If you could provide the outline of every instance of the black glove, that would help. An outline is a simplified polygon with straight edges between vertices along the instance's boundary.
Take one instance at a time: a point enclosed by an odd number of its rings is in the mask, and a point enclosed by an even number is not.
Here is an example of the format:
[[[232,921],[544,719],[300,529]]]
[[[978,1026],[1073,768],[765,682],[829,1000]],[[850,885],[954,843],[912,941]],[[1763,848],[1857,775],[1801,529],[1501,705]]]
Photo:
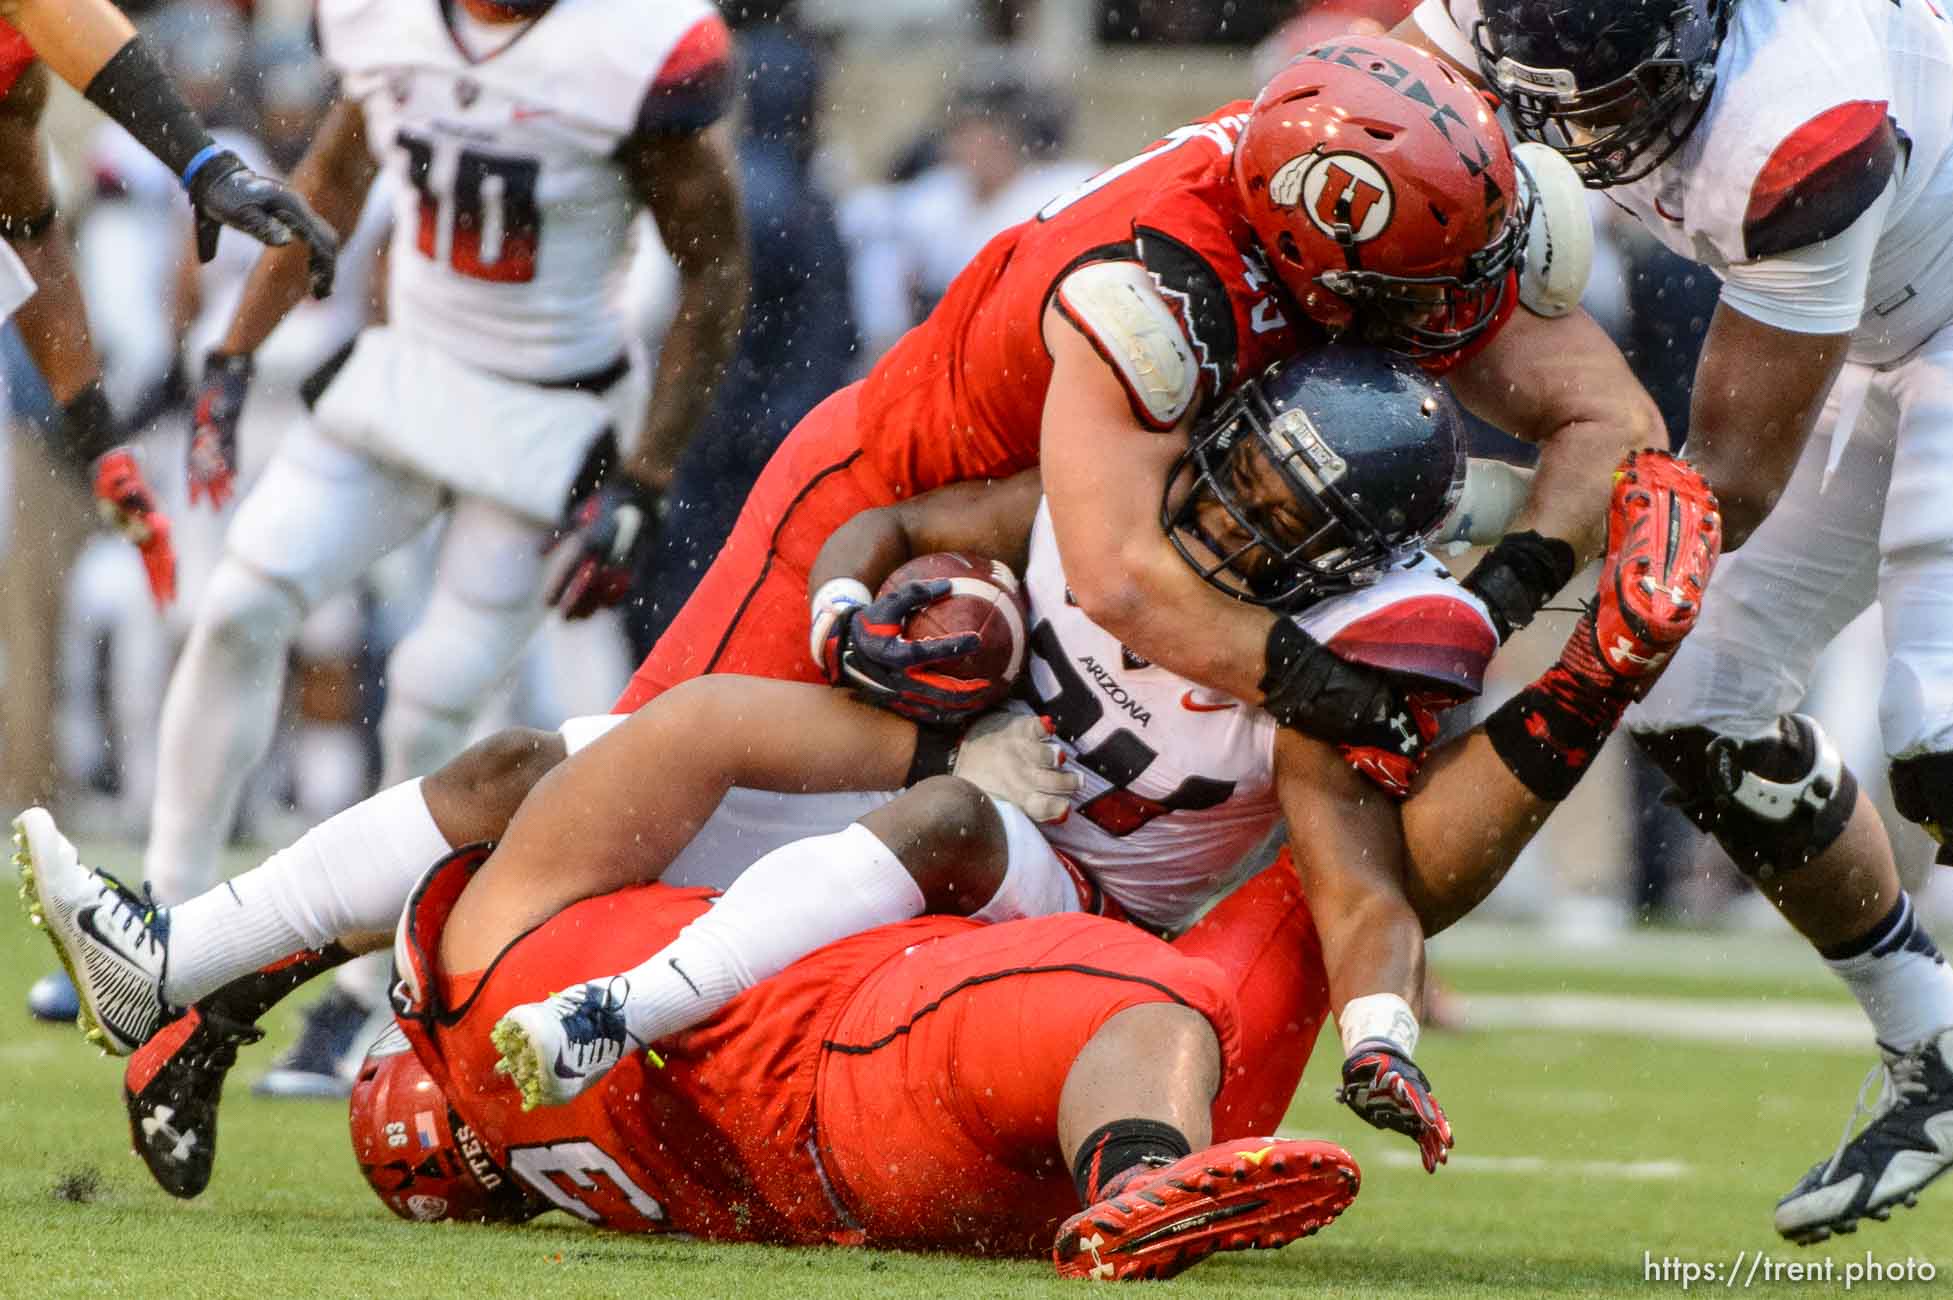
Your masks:
[[[234,492],[237,453],[237,428],[253,371],[252,359],[248,354],[232,355],[214,351],[207,354],[203,378],[193,414],[192,434],[187,457],[189,500],[193,506],[206,496],[213,509],[222,509]]]
[[[1395,1044],[1383,1039],[1371,1039],[1358,1043],[1343,1066],[1343,1084],[1335,1096],[1373,1127],[1399,1132],[1412,1138],[1418,1145],[1427,1173],[1446,1161],[1454,1141],[1450,1124],[1437,1102],[1423,1073]]]
[[[331,291],[338,249],[337,235],[299,196],[280,182],[250,171],[235,153],[225,150],[211,157],[194,170],[189,189],[195,217],[199,259],[206,262],[214,258],[220,226],[232,226],[264,244],[281,247],[296,238],[308,245],[311,293],[321,299]]]
[[[660,495],[637,480],[620,474],[571,506],[564,521],[544,549],[552,549],[567,540],[570,544],[569,557],[546,596],[547,603],[556,607],[566,620],[578,620],[622,601],[630,591],[639,556],[654,544],[658,532]]]
[[[985,680],[956,678],[931,671],[931,666],[968,655],[980,648],[982,638],[975,632],[917,640],[905,635],[905,623],[912,614],[951,592],[950,581],[909,582],[862,607],[843,611],[829,624],[820,649],[820,661],[830,684],[853,687],[872,703],[922,724],[942,724],[965,721],[985,708],[994,683]]]

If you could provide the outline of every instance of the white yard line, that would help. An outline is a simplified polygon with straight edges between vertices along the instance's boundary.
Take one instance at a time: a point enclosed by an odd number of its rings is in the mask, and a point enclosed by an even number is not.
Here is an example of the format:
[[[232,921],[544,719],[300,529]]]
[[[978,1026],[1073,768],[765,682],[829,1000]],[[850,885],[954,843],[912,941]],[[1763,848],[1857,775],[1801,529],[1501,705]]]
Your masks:
[[[1795,1046],[1873,1054],[1871,1031],[1861,1011],[1854,1006],[1776,999],[1697,999],[1574,994],[1538,994],[1534,995],[1477,995],[1464,998],[1466,1029],[1551,1029],[1688,1041],[1712,1041],[1732,1046],[1763,1047]]]

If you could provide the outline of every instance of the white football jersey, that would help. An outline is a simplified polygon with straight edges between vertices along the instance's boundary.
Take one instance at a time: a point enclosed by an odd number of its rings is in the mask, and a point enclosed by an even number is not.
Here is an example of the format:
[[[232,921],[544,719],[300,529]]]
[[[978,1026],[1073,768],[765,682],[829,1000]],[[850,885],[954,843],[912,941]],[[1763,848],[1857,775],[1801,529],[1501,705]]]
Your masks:
[[[1205,687],[1138,658],[1071,601],[1047,507],[1042,503],[1033,526],[1025,585],[1031,616],[1029,663],[1014,711],[1050,717],[1070,767],[1083,778],[1067,819],[1040,827],[1046,838],[1134,917],[1163,929],[1178,929],[1233,878],[1234,869],[1281,815],[1273,777],[1276,722],[1259,707]],[[1320,602],[1298,617],[1300,624],[1326,645],[1381,625],[1411,601],[1438,596],[1463,603],[1489,629],[1482,605],[1427,560],[1390,573],[1373,586]]]
[[[1710,103],[1683,146],[1645,178],[1606,191],[1670,249],[1745,287],[1746,296],[1768,300],[1774,282],[1790,299],[1823,291],[1800,275],[1770,276],[1771,253],[1755,254],[1756,207],[1803,169],[1815,170],[1829,160],[1827,127],[1863,116],[1889,118],[1899,140],[1896,197],[1885,211],[1862,300],[1847,305],[1845,323],[1825,332],[1842,332],[1857,314],[1852,359],[1880,364],[1908,353],[1953,317],[1953,29],[1939,0],[1746,0],[1735,4]],[[1480,0],[1423,0],[1414,17],[1437,45],[1470,69],[1477,66],[1468,35],[1480,16]],[[1809,315],[1789,300],[1784,319]]]
[[[728,79],[729,37],[709,0],[561,0],[499,49],[473,59],[454,35],[449,0],[320,0],[316,21],[325,58],[341,78],[343,95],[363,107],[370,148],[393,180],[396,196],[388,320],[456,357],[508,377],[546,381],[600,371],[624,354],[627,334],[613,294],[631,253],[629,231],[642,205],[613,155],[641,129],[694,129],[721,111]]]

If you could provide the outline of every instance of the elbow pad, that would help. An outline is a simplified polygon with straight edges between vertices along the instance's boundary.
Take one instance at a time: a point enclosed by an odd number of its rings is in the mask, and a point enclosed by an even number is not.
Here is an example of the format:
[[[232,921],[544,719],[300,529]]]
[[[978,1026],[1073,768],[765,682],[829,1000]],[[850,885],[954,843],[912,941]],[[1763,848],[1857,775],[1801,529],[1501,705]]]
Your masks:
[[[1514,159],[1531,204],[1528,239],[1519,279],[1520,302],[1536,315],[1553,319],[1568,314],[1578,304],[1590,277],[1594,250],[1592,219],[1585,186],[1565,158],[1545,144],[1526,142],[1513,148]]]

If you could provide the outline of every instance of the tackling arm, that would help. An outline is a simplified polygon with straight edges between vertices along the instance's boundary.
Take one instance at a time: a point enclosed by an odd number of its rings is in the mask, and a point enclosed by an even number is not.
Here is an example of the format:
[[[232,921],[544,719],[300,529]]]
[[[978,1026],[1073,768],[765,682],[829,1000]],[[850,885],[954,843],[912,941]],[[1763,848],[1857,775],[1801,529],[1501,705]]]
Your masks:
[[[19,30],[42,60],[61,78],[78,89],[86,87],[107,62],[137,34],[126,17],[109,0],[16,0],[0,9],[0,15]]]
[[[1621,353],[1584,311],[1550,319],[1525,311],[1516,311],[1489,346],[1448,376],[1454,394],[1474,413],[1521,439],[1539,445],[1540,455],[1528,500],[1510,526],[1513,531],[1533,530],[1568,543],[1581,563],[1598,553],[1613,472],[1625,453],[1645,447],[1666,448],[1666,437],[1658,408],[1634,376]]]
[[[917,556],[947,551],[969,552],[998,560],[1020,574],[1028,562],[1029,536],[1042,490],[1039,471],[1032,469],[1000,481],[955,484],[934,490],[893,505],[858,513],[828,537],[810,570],[809,597],[834,579],[854,579],[872,590],[905,561]]]
[[[651,213],[679,273],[679,294],[675,315],[660,356],[644,432],[626,470],[643,485],[659,492],[668,487],[686,442],[704,418],[736,344],[748,296],[750,273],[743,217],[724,126],[680,134],[641,136],[627,145],[622,160],[636,190]]]
[[[1089,341],[1055,306],[1045,312],[1044,337],[1055,364],[1043,411],[1041,461],[1054,529],[1075,601],[1088,617],[1144,658],[1193,680],[1246,700],[1261,700],[1267,642],[1276,617],[1265,609],[1231,600],[1205,583],[1174,550],[1159,524],[1162,491],[1175,461],[1186,448],[1190,414],[1173,432],[1154,432],[1136,418],[1123,387]],[[1196,626],[1202,635],[1190,638],[1185,631]]]

